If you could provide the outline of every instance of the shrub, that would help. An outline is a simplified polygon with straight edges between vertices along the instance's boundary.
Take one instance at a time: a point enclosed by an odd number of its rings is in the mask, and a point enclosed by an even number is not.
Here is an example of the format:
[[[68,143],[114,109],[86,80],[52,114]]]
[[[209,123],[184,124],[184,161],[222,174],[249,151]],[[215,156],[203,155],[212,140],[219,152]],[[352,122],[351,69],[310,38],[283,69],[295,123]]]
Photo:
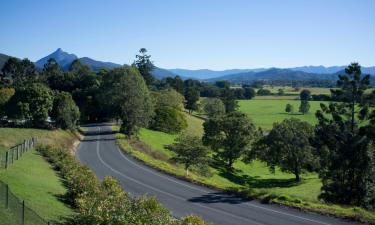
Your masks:
[[[187,122],[183,113],[178,110],[174,108],[161,106],[157,107],[155,111],[155,115],[152,121],[151,120],[150,128],[156,130],[168,133],[177,133],[186,128],[187,126]]]

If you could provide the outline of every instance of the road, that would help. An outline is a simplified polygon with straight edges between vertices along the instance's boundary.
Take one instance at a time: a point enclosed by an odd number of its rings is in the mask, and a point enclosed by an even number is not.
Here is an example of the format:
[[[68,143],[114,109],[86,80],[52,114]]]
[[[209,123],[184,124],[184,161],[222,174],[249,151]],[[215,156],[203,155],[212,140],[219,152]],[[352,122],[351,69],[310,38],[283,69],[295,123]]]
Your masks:
[[[310,213],[302,212],[298,210],[271,204],[263,204],[255,200],[249,200],[227,194],[204,187],[183,181],[159,172],[139,162],[121,151],[115,143],[115,138],[110,127],[105,124],[93,125],[86,125],[87,131],[85,137],[78,148],[76,156],[82,163],[90,167],[101,180],[106,176],[112,176],[117,178],[121,183],[125,191],[129,192],[132,196],[137,196],[146,194],[157,197],[162,204],[170,210],[175,217],[180,217],[192,214],[198,215],[202,217],[206,220],[216,225],[294,225],[302,225],[355,224],[351,222],[326,216]]]

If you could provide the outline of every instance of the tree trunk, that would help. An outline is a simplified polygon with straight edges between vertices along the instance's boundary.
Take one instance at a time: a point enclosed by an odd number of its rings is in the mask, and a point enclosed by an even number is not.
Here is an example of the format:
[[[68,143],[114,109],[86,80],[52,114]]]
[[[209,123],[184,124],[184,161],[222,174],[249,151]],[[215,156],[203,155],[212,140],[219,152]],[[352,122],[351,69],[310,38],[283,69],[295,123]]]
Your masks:
[[[185,165],[186,175],[187,176],[189,176],[189,169],[188,168],[190,167],[186,166]]]
[[[299,182],[300,181],[300,177],[298,171],[295,171],[295,181]]]

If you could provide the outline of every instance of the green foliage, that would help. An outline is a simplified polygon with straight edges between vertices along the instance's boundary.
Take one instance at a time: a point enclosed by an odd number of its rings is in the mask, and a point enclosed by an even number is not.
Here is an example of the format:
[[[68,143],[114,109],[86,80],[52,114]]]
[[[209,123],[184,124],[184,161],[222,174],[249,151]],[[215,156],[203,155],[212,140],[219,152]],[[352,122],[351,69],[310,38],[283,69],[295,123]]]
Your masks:
[[[260,88],[257,92],[257,95],[261,96],[265,96],[270,95],[272,94],[270,90],[261,88],[261,90]]]
[[[244,98],[247,99],[251,99],[255,97],[256,93],[256,92],[253,88],[249,87],[244,87]]]
[[[313,127],[309,124],[294,118],[290,119],[286,119],[281,123],[275,123],[273,128],[268,135],[261,138],[256,144],[259,157],[268,164],[272,171],[275,171],[275,167],[278,166],[283,171],[292,173],[295,175],[296,181],[300,181],[300,174],[306,170],[311,172],[315,167],[316,169],[317,160],[313,153],[313,147],[310,145],[314,135]]]
[[[136,60],[134,64],[135,64],[145,81],[148,86],[152,84],[154,82],[154,78],[151,72],[154,68],[154,66],[151,60],[150,61],[151,55],[147,55],[147,51],[145,48],[141,48],[139,51],[139,55],[136,55]]]
[[[164,90],[157,92],[153,92],[152,95],[155,102],[156,107],[169,107],[182,111],[184,107],[184,96],[175,90],[173,89],[166,89],[168,90]]]
[[[1,88],[0,91],[0,120],[5,114],[5,106],[10,99],[15,93],[15,90],[12,88]]]
[[[198,109],[198,103],[197,103],[199,99],[200,94],[198,90],[197,89],[193,87],[190,87],[186,89],[184,94],[186,102],[185,105],[185,107],[189,112],[191,115],[191,112]]]
[[[375,207],[375,165],[374,124],[369,120],[375,113],[373,108],[371,113],[367,100],[365,101],[364,94],[369,85],[370,81],[369,75],[362,76],[360,65],[356,63],[353,63],[345,69],[345,75],[339,75],[338,84],[339,90],[332,90],[332,95],[341,100],[341,102],[333,102],[328,105],[321,104],[321,109],[316,114],[319,122],[316,126],[316,144],[320,158],[321,169],[320,174],[323,184],[321,197],[327,201],[362,206],[371,208]]]
[[[53,95],[51,90],[46,86],[42,84],[38,83],[34,83],[24,87],[18,88],[15,93],[9,101],[7,105],[8,110],[7,114],[10,118],[23,119],[29,120],[35,126],[43,126],[48,118],[49,113],[52,109],[53,103]]]
[[[202,102],[204,112],[210,117],[221,116],[219,115],[225,114],[225,106],[223,102],[220,99],[216,98],[205,98]]]
[[[166,106],[157,106],[153,119],[152,119],[150,124],[150,128],[154,130],[161,131],[168,133],[177,133],[181,131],[187,127],[187,124],[185,116],[182,112],[174,108]]]
[[[111,112],[111,116],[115,118],[120,118],[123,122],[120,131],[129,136],[136,134],[141,126],[142,127],[147,126],[153,114],[153,106],[151,96],[144,80],[138,71],[136,67],[122,67],[110,71],[103,79],[103,84],[101,88],[103,92],[102,101],[107,109]]]
[[[51,113],[51,118],[56,121],[55,122],[56,127],[58,127],[64,129],[75,129],[77,125],[77,123],[80,117],[80,114],[79,109],[73,100],[71,94],[70,94],[66,92],[56,92],[55,94],[52,112]]]
[[[204,146],[200,137],[187,135],[185,136],[181,136],[177,139],[175,143],[166,146],[165,148],[177,154],[171,159],[177,162],[184,164],[187,176],[190,167],[196,165],[201,165],[207,163],[208,157],[207,158],[208,151],[207,147]]]
[[[301,91],[300,94],[300,100],[303,101],[309,101],[311,98],[311,94],[310,90],[306,89],[305,89]]]
[[[285,94],[284,89],[278,89],[278,95],[282,96],[283,95]]]
[[[38,74],[35,66],[34,63],[27,59],[20,60],[12,57],[8,59],[8,61],[3,65],[1,79],[2,86],[9,84],[8,85],[10,84],[15,87],[19,87],[25,85],[25,83],[28,83],[35,82],[37,79]]]
[[[293,105],[292,105],[289,103],[288,103],[285,108],[285,112],[289,113],[293,113],[294,111]]]
[[[238,107],[238,103],[237,103],[235,94],[233,89],[228,88],[230,87],[225,87],[225,88],[221,90],[220,98],[224,104],[225,106],[225,112],[227,113],[234,112]]]
[[[204,122],[204,132],[203,141],[205,145],[211,146],[214,151],[216,151],[218,157],[223,160],[226,164],[228,169],[232,169],[233,164],[242,154],[244,152],[249,149],[251,141],[254,137],[256,132],[254,124],[249,120],[245,114],[238,112],[232,112],[219,117],[211,118]]]
[[[144,224],[167,225],[178,225],[182,222],[177,220],[158,202],[156,198],[151,198],[144,196],[137,198],[131,198],[122,188],[119,182],[113,178],[109,177],[105,177],[102,184],[96,177],[93,172],[85,166],[80,165],[69,152],[62,149],[49,146],[39,146],[38,151],[59,171],[66,182],[69,191],[66,198],[76,207],[78,213],[70,222],[70,224],[90,225],[95,224]],[[197,224],[204,224],[203,222]],[[197,217],[199,223],[200,221]]]
[[[299,107],[299,113],[300,111],[303,115],[304,114],[308,113],[310,109],[310,105],[309,101],[305,100],[301,100],[301,103]]]

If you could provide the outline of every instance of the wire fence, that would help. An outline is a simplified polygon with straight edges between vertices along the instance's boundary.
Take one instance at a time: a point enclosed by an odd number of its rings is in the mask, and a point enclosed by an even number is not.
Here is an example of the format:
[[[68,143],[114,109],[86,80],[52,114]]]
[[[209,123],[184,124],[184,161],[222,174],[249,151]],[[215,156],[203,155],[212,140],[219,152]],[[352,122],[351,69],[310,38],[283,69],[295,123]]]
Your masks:
[[[45,220],[27,206],[27,203],[23,200],[21,200],[12,193],[8,185],[0,181],[0,210],[6,211],[10,215],[13,220],[14,225],[52,225],[51,222]]]
[[[26,140],[22,143],[12,147],[8,150],[0,150],[0,168],[6,169],[17,160],[21,158],[24,153],[34,148],[36,144],[37,140],[36,138],[32,138],[27,140]]]

